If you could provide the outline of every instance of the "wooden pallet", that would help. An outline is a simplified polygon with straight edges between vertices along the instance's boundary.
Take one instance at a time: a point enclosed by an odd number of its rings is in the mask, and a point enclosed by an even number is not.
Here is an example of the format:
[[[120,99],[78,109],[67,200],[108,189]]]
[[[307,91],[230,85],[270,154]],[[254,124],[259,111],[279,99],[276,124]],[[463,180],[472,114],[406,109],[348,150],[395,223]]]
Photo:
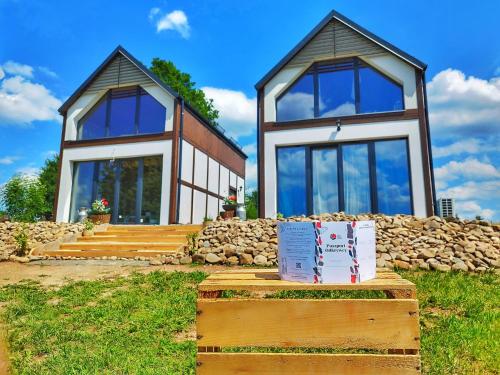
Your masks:
[[[420,374],[420,342],[418,304],[415,285],[392,272],[378,273],[376,279],[357,284],[306,284],[280,280],[276,270],[239,270],[212,274],[199,285],[199,296],[197,304],[197,374],[360,374]],[[222,298],[222,292],[227,290],[245,291],[250,293],[273,292],[288,290],[377,290],[385,292],[389,299],[286,299],[264,298]],[[295,348],[330,348],[344,351],[362,349],[377,351],[377,354],[339,354],[283,353],[284,349],[290,350]],[[222,352],[222,348],[251,347],[280,348],[280,353],[239,352],[235,353]]]

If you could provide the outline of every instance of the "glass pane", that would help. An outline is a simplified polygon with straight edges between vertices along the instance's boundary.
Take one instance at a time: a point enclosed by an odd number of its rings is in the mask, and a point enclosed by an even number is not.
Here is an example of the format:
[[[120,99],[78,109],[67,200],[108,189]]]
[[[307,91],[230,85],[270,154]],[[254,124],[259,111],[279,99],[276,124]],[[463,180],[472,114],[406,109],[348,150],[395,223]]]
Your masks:
[[[312,74],[307,74],[297,80],[286,93],[277,100],[277,121],[285,121],[305,119],[309,119],[314,118],[314,97],[313,78]]]
[[[296,215],[307,214],[306,195],[305,147],[288,147],[277,149],[277,164],[278,186],[277,190],[278,196],[278,211],[286,217]]]
[[[104,99],[93,107],[89,112],[79,123],[79,128],[78,135],[77,139],[81,140],[90,139],[103,138],[106,136],[105,131],[106,115],[106,111],[107,101]]]
[[[79,220],[78,212],[81,207],[84,207],[90,210],[93,197],[93,181],[95,162],[74,162],[74,174],[72,192],[71,204],[70,221],[75,222]]]
[[[116,223],[125,224],[134,224],[138,222],[136,214],[136,201],[137,187],[138,165],[138,159],[124,159],[120,161],[119,188],[119,195],[118,214],[116,218]]]
[[[110,113],[109,133],[108,136],[111,137],[136,134],[135,123],[135,118],[136,98],[135,94],[136,90],[133,90],[133,93],[122,95],[116,95],[112,94]]]
[[[114,203],[114,194],[115,174],[116,162],[111,162],[107,160],[96,162],[97,170],[96,168],[95,183],[94,181],[95,187],[94,189],[95,193],[94,199],[100,199],[105,198],[109,203],[109,207],[113,209]],[[112,218],[114,214],[112,210]]]
[[[314,214],[339,212],[338,187],[337,162],[337,152],[336,148],[322,148],[320,149],[313,149],[311,157],[312,161],[312,182],[313,204],[313,210]]]
[[[162,156],[156,156],[154,157],[148,157],[144,158],[143,188],[141,218],[141,223],[146,224],[159,224],[160,216],[161,192],[162,170]]]
[[[150,95],[145,92],[140,98],[139,131],[140,134],[155,133],[160,133],[165,131],[166,110],[164,106],[160,104],[157,100]]]
[[[344,197],[345,207],[345,212],[349,214],[369,213],[371,210],[370,185],[368,155],[368,148],[367,144],[355,144],[342,146],[343,166]]]
[[[319,117],[330,117],[351,115],[356,113],[355,104],[354,77],[354,71],[350,69],[321,73],[318,75],[319,89]]]
[[[375,70],[369,67],[364,66],[359,68],[360,102],[360,113],[365,113],[391,111],[402,110],[404,109],[402,88],[398,85]]]
[[[389,215],[400,214],[411,214],[410,183],[406,140],[391,140],[389,141],[379,141],[375,143],[376,174],[377,178],[377,199],[379,212]]]

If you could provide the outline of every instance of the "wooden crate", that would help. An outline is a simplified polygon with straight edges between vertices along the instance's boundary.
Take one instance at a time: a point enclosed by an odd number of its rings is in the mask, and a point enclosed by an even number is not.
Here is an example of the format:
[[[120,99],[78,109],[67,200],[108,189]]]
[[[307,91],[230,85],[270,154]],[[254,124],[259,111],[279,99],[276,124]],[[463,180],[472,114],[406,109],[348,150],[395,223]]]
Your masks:
[[[392,272],[378,273],[376,279],[356,284],[309,284],[279,280],[277,270],[253,270],[249,269],[214,273],[199,285],[199,297],[197,303],[197,374],[204,374],[371,374],[406,375],[420,374],[420,341],[418,304],[415,285]],[[285,290],[375,290],[384,292],[390,299],[286,299],[260,298],[263,292],[276,292]],[[255,347],[287,349],[300,348],[328,348],[346,350],[368,349],[379,354],[365,354],[269,353],[247,352],[230,353],[220,351],[226,347]],[[222,290],[246,291],[252,298],[221,298]]]

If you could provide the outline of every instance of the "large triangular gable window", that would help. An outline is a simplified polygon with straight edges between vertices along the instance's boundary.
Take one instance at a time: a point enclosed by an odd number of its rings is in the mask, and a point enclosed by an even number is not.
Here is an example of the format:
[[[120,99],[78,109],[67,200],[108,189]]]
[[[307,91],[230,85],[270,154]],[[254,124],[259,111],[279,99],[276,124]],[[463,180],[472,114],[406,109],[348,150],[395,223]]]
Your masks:
[[[277,113],[277,121],[287,121],[345,116],[359,114],[396,111],[404,110],[403,89],[401,85],[357,58],[333,63],[315,63],[282,94],[278,97],[276,105]]]
[[[165,131],[166,108],[142,88],[138,86],[137,87],[114,89],[109,90],[101,100],[89,110],[87,114],[78,122],[78,140],[83,140],[144,134],[148,134],[161,133]]]

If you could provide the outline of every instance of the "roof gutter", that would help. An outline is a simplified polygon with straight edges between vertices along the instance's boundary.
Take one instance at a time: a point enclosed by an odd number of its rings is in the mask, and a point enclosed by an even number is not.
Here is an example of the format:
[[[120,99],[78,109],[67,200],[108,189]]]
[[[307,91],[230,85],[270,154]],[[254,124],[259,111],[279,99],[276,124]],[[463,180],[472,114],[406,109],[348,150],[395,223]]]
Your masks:
[[[437,206],[436,192],[435,185],[435,181],[433,163],[431,140],[430,125],[429,120],[428,105],[426,85],[425,69],[422,74],[424,99],[425,115],[426,125],[427,123],[426,129],[428,142],[427,143],[428,151],[431,176],[431,182],[433,205],[433,214],[435,214]]]

